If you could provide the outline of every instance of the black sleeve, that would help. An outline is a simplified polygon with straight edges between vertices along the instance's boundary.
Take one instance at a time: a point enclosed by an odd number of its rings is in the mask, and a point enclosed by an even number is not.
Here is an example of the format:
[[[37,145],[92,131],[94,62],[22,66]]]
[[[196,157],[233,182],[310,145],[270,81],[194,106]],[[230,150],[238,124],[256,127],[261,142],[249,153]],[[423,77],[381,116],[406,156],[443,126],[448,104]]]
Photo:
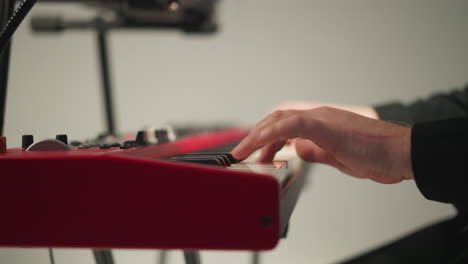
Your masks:
[[[419,100],[407,105],[402,104],[397,102],[384,105],[379,105],[374,107],[378,114],[380,119],[390,121],[402,122],[409,124],[414,124],[422,122],[441,120],[451,118],[455,118],[468,117],[468,85],[464,89],[442,94],[437,94],[425,100]]]
[[[420,191],[427,199],[454,204],[463,211],[468,211],[468,95],[468,85],[464,89],[442,94],[436,94],[425,100],[419,100],[407,105],[396,103],[381,105],[375,107],[380,119],[405,123],[413,125],[412,133],[411,152],[413,171],[416,183]]]
[[[468,118],[461,118],[457,119],[451,119],[415,124],[412,129],[411,142],[411,154],[413,171],[416,183],[419,189],[427,199],[453,204],[464,211],[468,210]]]

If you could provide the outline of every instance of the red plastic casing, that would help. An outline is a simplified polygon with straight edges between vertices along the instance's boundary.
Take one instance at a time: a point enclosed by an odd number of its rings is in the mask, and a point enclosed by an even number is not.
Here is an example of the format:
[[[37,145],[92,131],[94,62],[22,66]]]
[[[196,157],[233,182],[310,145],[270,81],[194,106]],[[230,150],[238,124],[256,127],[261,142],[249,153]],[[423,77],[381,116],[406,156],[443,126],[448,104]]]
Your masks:
[[[211,147],[240,139],[246,135],[244,130],[233,129],[191,137],[162,145],[126,150],[116,149],[104,150],[98,149],[28,152],[21,149],[11,149],[5,154],[0,154],[0,247],[61,247],[84,248],[129,248],[261,250],[274,248],[285,225],[283,202],[285,191],[274,176],[248,172],[241,172],[223,168],[168,161],[159,158]]]

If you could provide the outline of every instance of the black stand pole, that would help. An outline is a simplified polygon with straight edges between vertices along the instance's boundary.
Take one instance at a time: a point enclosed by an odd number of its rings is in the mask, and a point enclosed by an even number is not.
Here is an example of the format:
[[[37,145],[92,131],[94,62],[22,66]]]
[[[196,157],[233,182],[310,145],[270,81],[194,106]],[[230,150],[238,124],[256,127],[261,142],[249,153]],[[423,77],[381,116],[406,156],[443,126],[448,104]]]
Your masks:
[[[157,264],[166,264],[168,259],[168,251],[166,250],[161,250],[159,255],[158,258]]]
[[[95,259],[96,264],[114,264],[114,260],[112,254],[110,250],[93,250],[93,254]]]
[[[107,134],[112,135],[116,135],[113,98],[112,95],[112,90],[110,70],[108,45],[107,40],[108,35],[108,31],[107,27],[103,24],[99,17],[96,21],[96,25],[97,41],[99,61],[99,65],[101,73],[102,90],[103,94],[102,94],[104,103],[105,111],[105,118],[106,122]],[[94,257],[97,264],[114,264],[113,256],[111,250],[93,250]]]
[[[55,264],[55,260],[53,250],[54,249],[50,248],[48,250],[49,254],[50,264]]]
[[[184,251],[184,255],[185,261],[186,264],[201,264],[200,255],[198,251]]]
[[[107,129],[107,133],[114,136],[116,132],[114,112],[114,107],[112,93],[112,89],[110,71],[107,38],[108,29],[99,21],[97,21],[97,38],[99,61],[101,73],[102,88],[105,110],[106,123]]]
[[[258,251],[254,251],[253,253],[252,251],[252,256],[251,263],[254,264],[260,264],[260,253]]]
[[[5,119],[6,106],[7,88],[8,81],[9,63],[11,47],[11,41],[4,53],[0,58],[0,135],[3,135],[3,131]],[[1,6],[0,13],[1,11],[0,18],[0,24],[1,28],[3,28],[13,13],[15,0],[2,0],[0,4]]]

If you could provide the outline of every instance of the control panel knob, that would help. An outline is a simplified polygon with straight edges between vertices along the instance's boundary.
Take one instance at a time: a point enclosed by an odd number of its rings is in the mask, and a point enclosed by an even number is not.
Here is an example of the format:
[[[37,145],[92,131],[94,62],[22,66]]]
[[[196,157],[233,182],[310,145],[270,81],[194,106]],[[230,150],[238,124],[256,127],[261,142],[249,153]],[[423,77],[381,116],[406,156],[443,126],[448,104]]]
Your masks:
[[[165,143],[170,141],[168,134],[168,131],[165,129],[157,129],[159,130],[155,130],[155,136],[157,139],[159,144],[160,143]]]
[[[70,150],[71,148],[67,145],[65,144],[61,141],[54,139],[46,139],[48,140],[44,140],[34,143],[27,148],[26,151],[49,151],[66,150]]]
[[[135,141],[140,145],[146,145],[146,132],[142,130],[140,131],[138,131],[136,136],[136,140]]]
[[[56,140],[60,141],[66,145],[68,145],[68,138],[66,134],[60,134],[56,135]]]
[[[23,135],[22,138],[22,147],[23,149],[27,149],[28,147],[34,143],[34,139],[33,135]]]

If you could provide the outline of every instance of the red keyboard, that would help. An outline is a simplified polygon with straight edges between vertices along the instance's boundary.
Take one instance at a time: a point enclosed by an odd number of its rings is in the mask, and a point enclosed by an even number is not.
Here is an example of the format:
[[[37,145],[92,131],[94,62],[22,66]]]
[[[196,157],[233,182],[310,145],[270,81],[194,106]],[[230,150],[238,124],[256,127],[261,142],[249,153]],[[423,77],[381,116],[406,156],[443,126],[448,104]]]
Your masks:
[[[304,170],[296,157],[285,157],[268,165],[247,161],[238,163],[229,156],[229,150],[247,134],[245,130],[233,128],[187,136],[178,140],[156,144],[122,144],[94,146],[83,144],[64,150],[49,150],[27,151],[23,148],[8,149],[0,157],[0,247],[61,247],[84,248],[200,249],[258,250],[273,248],[285,232],[304,180]]]

